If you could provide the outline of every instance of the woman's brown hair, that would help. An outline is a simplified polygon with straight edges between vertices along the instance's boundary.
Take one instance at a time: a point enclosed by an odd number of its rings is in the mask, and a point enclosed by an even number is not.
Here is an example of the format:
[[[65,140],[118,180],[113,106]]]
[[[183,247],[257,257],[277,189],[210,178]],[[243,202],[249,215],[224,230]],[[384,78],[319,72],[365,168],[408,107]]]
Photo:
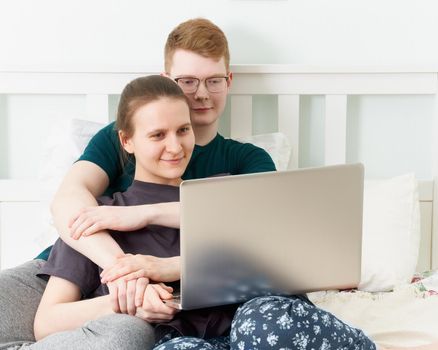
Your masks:
[[[133,136],[134,130],[132,119],[137,109],[149,103],[157,100],[161,98],[167,98],[185,101],[188,105],[188,100],[179,86],[172,79],[159,75],[152,75],[138,78],[128,83],[122,92],[119,102],[115,127],[117,132],[122,132],[124,137],[129,138]],[[129,158],[122,146],[121,148],[121,163],[124,167],[129,160]]]

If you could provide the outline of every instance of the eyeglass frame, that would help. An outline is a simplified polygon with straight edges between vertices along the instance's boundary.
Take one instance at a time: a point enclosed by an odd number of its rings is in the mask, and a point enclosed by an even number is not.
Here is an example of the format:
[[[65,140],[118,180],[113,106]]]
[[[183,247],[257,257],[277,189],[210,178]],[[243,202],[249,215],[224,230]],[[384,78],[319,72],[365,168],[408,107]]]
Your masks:
[[[173,79],[182,90],[186,93],[196,93],[198,90],[201,83],[202,82],[203,82],[206,89],[209,93],[219,93],[224,91],[225,87],[224,86],[223,90],[217,91],[210,91],[207,85],[207,80],[221,78],[219,79],[224,79],[227,84],[231,76],[227,75],[229,76],[214,76],[202,79],[200,79],[196,77],[189,77],[191,76],[173,78]],[[184,88],[177,82],[182,79],[191,79],[197,81],[196,89],[194,91],[188,92],[184,91]]]

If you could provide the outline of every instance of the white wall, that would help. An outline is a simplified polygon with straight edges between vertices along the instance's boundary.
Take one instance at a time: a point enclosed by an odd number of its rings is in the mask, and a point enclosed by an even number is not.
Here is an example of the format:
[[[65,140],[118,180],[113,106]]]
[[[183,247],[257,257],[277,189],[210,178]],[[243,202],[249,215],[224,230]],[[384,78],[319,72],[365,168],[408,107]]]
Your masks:
[[[410,66],[422,67],[438,65],[438,19],[438,2],[434,0],[371,0],[365,1],[343,0],[163,0],[159,1],[81,0],[0,0],[0,70],[42,69],[55,70],[104,70],[123,69],[140,71],[146,67],[162,68],[163,46],[168,32],[181,21],[198,16],[210,18],[224,30],[229,39],[232,63],[278,63],[319,66],[385,66],[389,67]],[[384,177],[414,170],[419,178],[430,178],[433,173],[431,155],[434,136],[431,134],[437,101],[432,97],[415,97],[391,96],[384,98],[369,96],[349,98],[348,161],[364,161],[368,177]],[[36,175],[24,172],[25,165],[17,162],[7,170],[6,148],[12,149],[15,158],[21,159],[27,150],[16,146],[21,140],[8,140],[8,128],[23,128],[25,139],[40,142],[35,132],[38,128],[49,124],[50,118],[80,116],[80,97],[73,97],[69,102],[50,97],[46,100],[24,102],[24,96],[15,96],[4,98],[0,97],[0,164],[0,177],[28,178]],[[323,98],[314,96],[302,99],[302,124],[307,136],[300,141],[302,166],[323,164]],[[261,97],[255,104],[255,129],[260,132],[274,131],[277,126],[269,124],[266,117],[275,107],[275,100]],[[41,105],[45,101],[53,101],[52,113],[47,116]],[[225,132],[228,127],[225,121],[221,126]],[[32,165],[37,165],[37,160],[33,158]]]
[[[434,0],[369,0],[365,1],[345,0],[195,0],[128,1],[112,0],[39,0],[0,0],[0,68],[11,66],[59,65],[71,67],[112,65],[133,67],[162,63],[162,49],[167,33],[182,20],[198,16],[208,17],[224,29],[229,39],[232,55],[232,63],[262,63],[335,64],[364,65],[436,64],[438,60],[438,45],[436,45],[438,3]]]

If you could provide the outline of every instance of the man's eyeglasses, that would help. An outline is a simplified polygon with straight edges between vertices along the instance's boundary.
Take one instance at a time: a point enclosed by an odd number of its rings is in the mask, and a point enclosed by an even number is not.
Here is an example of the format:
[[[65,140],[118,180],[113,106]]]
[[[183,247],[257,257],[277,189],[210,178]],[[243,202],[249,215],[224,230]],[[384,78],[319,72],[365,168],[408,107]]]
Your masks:
[[[208,92],[212,93],[216,93],[223,92],[226,88],[227,84],[226,83],[230,77],[224,76],[222,77],[214,77],[203,79],[194,78],[190,77],[180,77],[174,79],[181,88],[184,93],[195,93],[198,89],[201,81],[203,81]]]

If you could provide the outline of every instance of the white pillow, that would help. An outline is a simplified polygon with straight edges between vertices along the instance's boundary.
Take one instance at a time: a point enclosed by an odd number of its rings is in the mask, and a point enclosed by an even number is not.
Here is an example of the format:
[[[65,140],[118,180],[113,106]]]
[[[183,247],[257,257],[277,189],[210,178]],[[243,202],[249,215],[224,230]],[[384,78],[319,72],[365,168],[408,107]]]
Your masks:
[[[49,246],[59,237],[54,227],[49,207],[51,201],[64,176],[74,162],[79,158],[89,141],[95,133],[102,128],[105,124],[78,119],[59,119],[53,121],[44,145],[41,157],[41,164],[39,170],[40,194],[42,205],[42,229],[36,239],[37,244],[42,248]]]
[[[365,181],[364,196],[363,229],[362,264],[362,274],[359,289],[366,291],[388,291],[400,284],[409,283],[415,271],[419,253],[420,237],[420,213],[417,180],[413,174],[408,174],[385,180],[373,180]]]
[[[289,141],[283,133],[277,132],[273,133],[254,135],[240,138],[236,138],[235,140],[243,143],[250,143],[255,145],[266,150],[273,160],[277,170],[287,170],[289,164],[291,153],[291,146]]]

